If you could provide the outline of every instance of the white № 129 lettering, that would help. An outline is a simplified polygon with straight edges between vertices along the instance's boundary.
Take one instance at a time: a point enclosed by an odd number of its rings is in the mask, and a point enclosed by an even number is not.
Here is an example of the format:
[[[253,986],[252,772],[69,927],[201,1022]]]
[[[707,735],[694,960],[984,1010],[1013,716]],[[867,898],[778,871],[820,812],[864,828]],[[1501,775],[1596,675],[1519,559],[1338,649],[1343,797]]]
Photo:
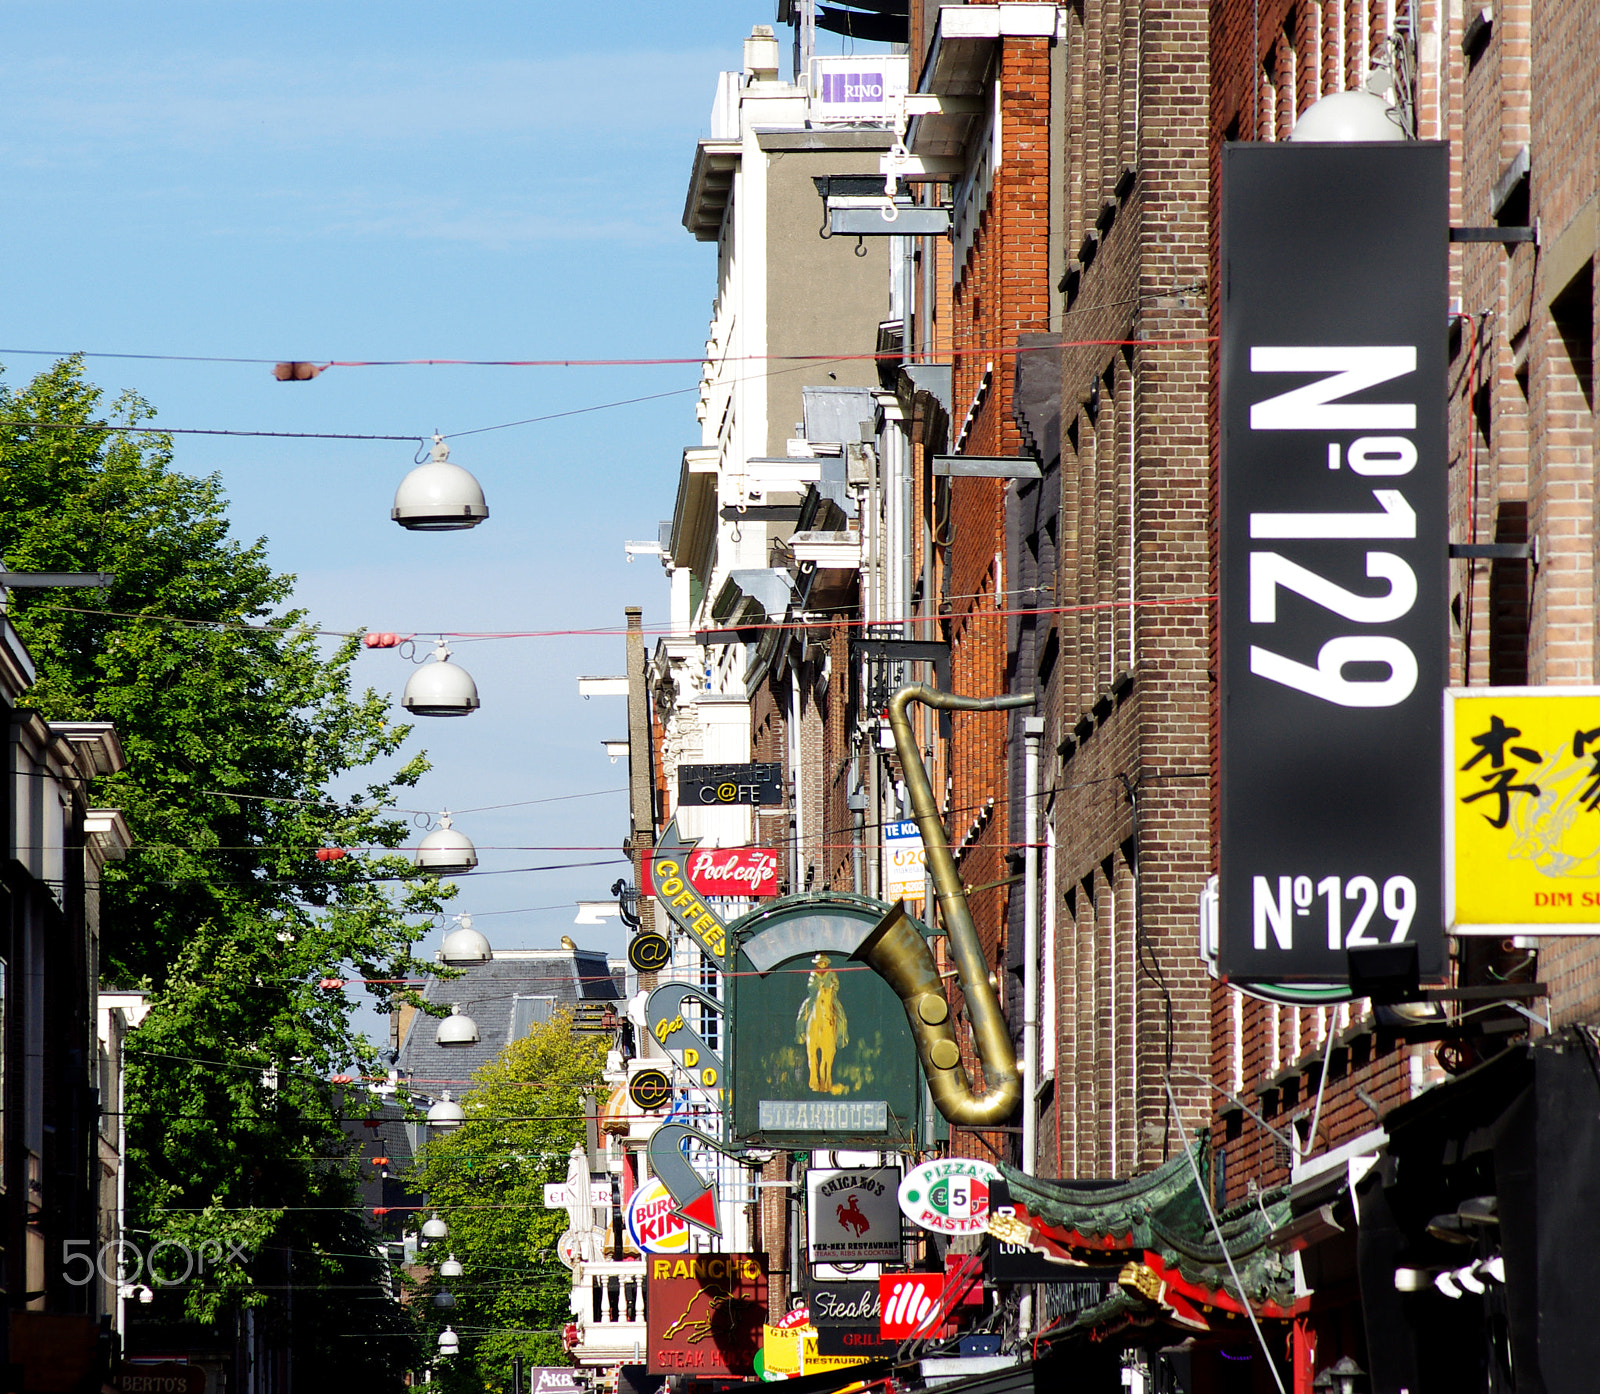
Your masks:
[[[1291,950],[1295,916],[1310,916],[1317,899],[1323,900],[1327,945],[1330,950],[1378,945],[1380,941],[1368,933],[1381,901],[1377,882],[1371,876],[1359,875],[1342,882],[1338,876],[1328,876],[1313,884],[1312,877],[1301,875],[1272,878],[1253,876],[1253,948],[1266,950],[1269,932],[1278,949]],[[1381,898],[1383,912],[1390,922],[1389,944],[1404,943],[1417,911],[1417,890],[1411,878],[1398,874],[1384,881]],[[1353,917],[1345,930],[1344,901],[1352,902]]]
[[[1397,638],[1377,635],[1335,637],[1321,646],[1315,668],[1253,645],[1250,650],[1251,672],[1339,706],[1354,708],[1388,707],[1399,704],[1414,690],[1418,676],[1417,660],[1408,646]],[[1358,663],[1382,663],[1390,670],[1385,678],[1369,681],[1348,680],[1343,674],[1345,666]]]
[[[1414,572],[1406,562],[1391,552],[1366,552],[1366,573],[1369,578],[1389,581],[1388,593],[1377,596],[1364,596],[1351,591],[1275,552],[1254,552],[1250,554],[1250,616],[1252,623],[1275,623],[1277,618],[1277,587],[1290,590],[1348,620],[1360,623],[1385,623],[1407,615],[1416,601],[1417,585]]]

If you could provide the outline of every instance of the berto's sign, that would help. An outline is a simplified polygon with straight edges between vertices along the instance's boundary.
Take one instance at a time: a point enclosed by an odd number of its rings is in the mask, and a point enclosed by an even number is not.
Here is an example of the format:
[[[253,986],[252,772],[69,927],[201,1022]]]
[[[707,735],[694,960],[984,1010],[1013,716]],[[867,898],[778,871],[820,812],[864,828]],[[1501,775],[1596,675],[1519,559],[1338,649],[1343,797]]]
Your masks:
[[[1447,665],[1446,394],[1447,148],[1441,143],[1234,144],[1222,161],[1220,405],[1220,971],[1233,981],[1346,981],[1349,949],[1414,943],[1424,981],[1445,972],[1437,754]]]

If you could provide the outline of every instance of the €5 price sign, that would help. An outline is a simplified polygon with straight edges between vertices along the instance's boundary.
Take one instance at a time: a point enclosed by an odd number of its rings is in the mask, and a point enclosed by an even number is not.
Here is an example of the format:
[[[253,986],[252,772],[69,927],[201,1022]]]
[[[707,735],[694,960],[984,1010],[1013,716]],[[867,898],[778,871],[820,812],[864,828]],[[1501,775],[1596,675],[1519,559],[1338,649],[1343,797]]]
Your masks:
[[[944,1234],[973,1234],[985,1231],[989,1212],[989,1185],[1001,1176],[995,1167],[983,1161],[959,1158],[922,1163],[907,1174],[898,1191],[898,1202],[903,1213],[921,1228]]]

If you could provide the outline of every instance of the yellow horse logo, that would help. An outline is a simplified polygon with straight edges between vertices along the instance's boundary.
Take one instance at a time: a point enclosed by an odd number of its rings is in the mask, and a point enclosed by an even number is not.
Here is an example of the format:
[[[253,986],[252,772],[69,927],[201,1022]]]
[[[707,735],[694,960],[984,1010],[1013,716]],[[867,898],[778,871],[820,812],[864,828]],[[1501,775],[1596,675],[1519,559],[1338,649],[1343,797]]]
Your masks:
[[[796,1040],[805,1045],[809,1072],[809,1088],[814,1092],[835,1095],[846,1093],[849,1086],[833,1083],[833,1066],[837,1051],[849,1044],[847,1017],[838,999],[839,981],[827,955],[818,953],[813,960],[813,971],[808,975],[807,994],[798,1011]]]

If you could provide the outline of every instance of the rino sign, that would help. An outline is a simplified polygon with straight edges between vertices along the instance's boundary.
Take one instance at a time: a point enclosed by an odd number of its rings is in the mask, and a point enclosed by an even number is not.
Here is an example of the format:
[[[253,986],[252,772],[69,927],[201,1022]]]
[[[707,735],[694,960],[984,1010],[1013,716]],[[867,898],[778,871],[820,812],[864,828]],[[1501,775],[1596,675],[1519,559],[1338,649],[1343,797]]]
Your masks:
[[[1241,144],[1226,147],[1222,163],[1220,405],[1220,972],[1236,982],[1343,983],[1350,949],[1414,943],[1424,980],[1444,972],[1438,762],[1447,661],[1446,402],[1447,149],[1441,143]]]

